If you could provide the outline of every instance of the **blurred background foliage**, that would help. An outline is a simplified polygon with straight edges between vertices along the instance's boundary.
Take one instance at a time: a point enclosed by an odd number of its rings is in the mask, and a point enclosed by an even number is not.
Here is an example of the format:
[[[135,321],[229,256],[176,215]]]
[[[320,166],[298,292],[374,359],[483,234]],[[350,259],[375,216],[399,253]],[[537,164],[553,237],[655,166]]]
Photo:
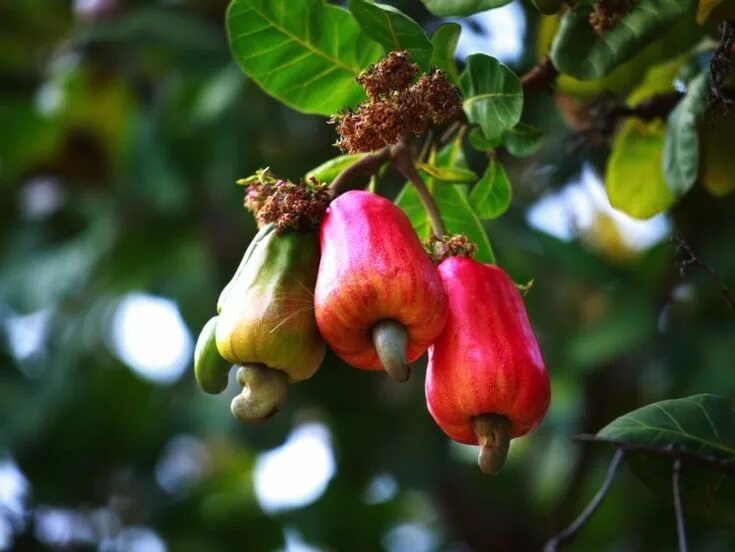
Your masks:
[[[554,383],[551,411],[538,431],[513,443],[509,462],[499,477],[485,478],[475,466],[475,450],[448,442],[424,409],[422,366],[407,384],[396,385],[383,375],[352,370],[330,355],[313,379],[293,387],[285,409],[263,427],[240,426],[228,412],[235,383],[220,397],[207,396],[196,387],[191,370],[192,338],[214,311],[218,293],[230,277],[256,228],[234,180],[265,166],[293,180],[336,154],[334,130],[321,117],[300,115],[267,96],[243,76],[230,57],[223,26],[226,0],[85,0],[69,1],[13,0],[0,4],[0,447],[0,549],[199,550],[534,550],[571,520],[596,491],[613,451],[570,441],[575,434],[596,431],[617,416],[652,401],[704,392],[734,394],[735,324],[718,288],[694,267],[681,274],[670,236],[677,231],[725,282],[735,286],[733,195],[716,199],[698,186],[667,215],[637,224],[610,209],[599,180],[610,144],[587,141],[563,122],[573,114],[569,99],[537,93],[527,101],[524,119],[546,130],[545,146],[530,159],[505,159],[514,190],[512,209],[487,227],[500,264],[519,282],[536,281],[525,299]],[[568,550],[671,550],[676,544],[669,490],[652,491],[625,468],[605,504]],[[459,57],[478,50],[500,57],[520,73],[534,64],[553,22],[541,20],[530,4],[517,2],[465,21]],[[688,511],[689,542],[695,550],[733,550],[734,525]],[[393,2],[431,30],[438,25],[417,1]],[[378,190],[393,198],[402,184],[389,172]],[[634,87],[623,77],[608,88],[623,95]],[[586,88],[577,95],[585,100],[598,92]],[[627,79],[643,78],[636,68]]]

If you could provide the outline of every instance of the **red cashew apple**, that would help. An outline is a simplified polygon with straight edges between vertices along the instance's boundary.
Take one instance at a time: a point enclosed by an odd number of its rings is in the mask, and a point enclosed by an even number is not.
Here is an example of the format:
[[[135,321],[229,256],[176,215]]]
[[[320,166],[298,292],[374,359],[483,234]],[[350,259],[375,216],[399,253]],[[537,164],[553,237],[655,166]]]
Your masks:
[[[315,316],[320,333],[338,356],[355,367],[376,370],[384,369],[396,380],[405,381],[409,374],[408,365],[424,353],[441,332],[446,321],[447,303],[444,287],[436,269],[424,250],[406,215],[390,201],[374,193],[362,191],[350,191],[332,201],[321,224],[320,233],[321,257],[315,291]]]
[[[428,409],[437,424],[451,439],[468,444],[479,444],[481,448],[478,462],[485,473],[497,473],[505,461],[510,439],[526,434],[539,424],[547,411],[550,401],[550,381],[535,336],[529,322],[522,298],[516,287],[506,273],[497,267],[462,257],[450,257],[439,265],[438,270],[446,288],[449,306],[447,322],[443,332],[430,349],[425,389]]]

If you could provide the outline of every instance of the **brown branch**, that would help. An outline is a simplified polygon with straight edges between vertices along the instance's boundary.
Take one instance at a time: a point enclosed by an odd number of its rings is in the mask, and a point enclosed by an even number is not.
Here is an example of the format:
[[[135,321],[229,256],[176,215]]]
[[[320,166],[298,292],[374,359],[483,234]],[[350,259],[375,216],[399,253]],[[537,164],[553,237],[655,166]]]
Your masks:
[[[684,240],[682,236],[677,234],[671,239],[676,248],[678,253],[687,256],[680,260],[679,265],[680,274],[684,278],[684,272],[687,267],[691,265],[695,265],[705,272],[709,279],[719,287],[722,294],[731,311],[735,311],[735,299],[726,285],[715,271],[700,259],[694,252],[689,244]]]
[[[561,544],[570,540],[577,534],[588,521],[598,508],[607,494],[615,478],[619,466],[625,453],[621,448],[617,449],[609,466],[606,477],[602,485],[591,501],[571,525],[547,541],[544,547],[544,552],[556,552]]]
[[[388,146],[382,149],[367,155],[346,168],[337,176],[330,186],[330,192],[333,198],[352,189],[356,189],[364,186],[355,185],[355,181],[362,176],[370,177],[377,173],[380,169],[391,157],[391,151]]]
[[[582,434],[575,437],[573,441],[584,442],[590,442],[610,444],[628,453],[639,453],[668,458],[675,460],[678,459],[685,464],[694,464],[713,469],[734,477],[735,477],[735,460],[729,459],[725,459],[703,454],[687,452],[679,448],[669,447],[664,448],[634,443],[630,443],[614,439],[605,438],[592,434]]]
[[[432,196],[418,172],[411,157],[410,153],[406,146],[405,142],[401,141],[400,143],[392,148],[392,159],[395,166],[414,186],[431,222],[433,233],[438,237],[444,236],[444,227],[437,206]]]
[[[711,108],[721,105],[724,105],[726,109],[735,104],[735,99],[724,90],[725,83],[734,70],[731,57],[733,44],[735,43],[735,20],[725,20],[719,25],[720,38],[720,42],[713,55],[710,65],[710,85],[707,96],[707,105]]]
[[[525,95],[536,92],[541,92],[552,91],[554,83],[559,73],[551,61],[547,56],[537,65],[531,69],[521,77],[521,82],[524,94]]]
[[[673,462],[672,477],[673,496],[677,531],[678,548],[679,552],[687,552],[687,542],[684,522],[684,518],[680,491],[680,487],[681,459],[678,458]]]

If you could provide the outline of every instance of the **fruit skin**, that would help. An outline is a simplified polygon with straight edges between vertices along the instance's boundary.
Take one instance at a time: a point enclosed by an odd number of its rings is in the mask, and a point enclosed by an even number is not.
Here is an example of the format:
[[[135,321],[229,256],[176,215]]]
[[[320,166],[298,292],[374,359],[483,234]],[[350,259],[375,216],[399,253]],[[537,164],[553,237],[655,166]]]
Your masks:
[[[452,439],[467,444],[479,444],[472,425],[472,419],[484,414],[497,414],[507,417],[510,423],[510,437],[518,437],[531,431],[544,417],[550,403],[550,382],[540,351],[519,292],[507,274],[497,267],[461,257],[449,257],[437,267],[447,289],[449,312],[446,327],[429,351],[429,361],[425,387],[428,409],[439,427]]]
[[[292,382],[307,379],[318,369],[324,357],[326,346],[317,329],[313,311],[313,291],[319,262],[319,251],[316,232],[288,232],[277,233],[271,224],[259,231],[248,249],[232,281],[226,286],[218,302],[219,316],[216,329],[217,350],[224,359],[238,365],[263,364],[270,368],[284,371]]]
[[[204,326],[199,336],[195,347],[194,358],[194,369],[197,382],[204,391],[211,394],[219,394],[227,387],[229,371],[232,365],[222,358],[217,349],[215,336],[218,317],[214,316]]]
[[[373,344],[371,332],[376,323],[393,319],[407,329],[406,360],[412,362],[422,355],[441,332],[446,321],[447,303],[445,291],[435,267],[423,249],[406,215],[390,201],[374,193],[362,191],[350,191],[336,198],[329,207],[320,227],[321,258],[315,293],[315,312],[319,331],[337,355],[353,366],[364,369],[383,370]]]

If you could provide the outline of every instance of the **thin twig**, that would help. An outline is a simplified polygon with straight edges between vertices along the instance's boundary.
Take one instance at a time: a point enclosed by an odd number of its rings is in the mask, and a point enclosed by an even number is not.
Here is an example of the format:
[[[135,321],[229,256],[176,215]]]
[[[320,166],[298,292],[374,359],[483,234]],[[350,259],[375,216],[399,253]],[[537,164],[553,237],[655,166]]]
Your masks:
[[[582,434],[575,437],[574,440],[580,442],[593,442],[610,444],[629,453],[640,453],[668,458],[675,460],[678,459],[685,464],[695,464],[710,468],[724,473],[731,476],[735,477],[735,460],[716,457],[699,453],[693,453],[685,451],[679,448],[665,447],[657,447],[646,445],[626,442],[614,439],[605,438],[592,434]]]
[[[731,58],[733,43],[735,43],[735,20],[725,20],[719,25],[720,38],[720,42],[712,57],[709,70],[710,84],[707,97],[707,101],[708,107],[712,108],[723,104],[725,108],[729,108],[735,101],[724,89],[725,83],[733,70],[733,66]]]
[[[369,154],[349,166],[340,173],[330,185],[330,192],[333,198],[351,189],[361,187],[353,185],[356,179],[361,176],[365,176],[369,177],[377,173],[386,161],[391,159],[391,151],[389,147],[384,148]]]
[[[609,466],[606,477],[602,485],[592,500],[578,517],[574,521],[571,525],[550,539],[544,546],[544,552],[556,552],[561,544],[572,539],[583,527],[601,504],[612,484],[615,478],[620,463],[625,453],[621,448],[617,449]]]
[[[673,496],[677,529],[678,547],[679,552],[688,552],[687,542],[682,504],[680,493],[680,476],[682,465],[681,459],[677,458],[673,463],[672,476]]]
[[[690,245],[684,240],[682,236],[677,234],[671,239],[680,254],[687,255],[679,261],[680,274],[684,278],[684,272],[687,267],[691,265],[695,265],[705,272],[709,279],[719,287],[722,294],[731,311],[735,311],[735,299],[726,285],[716,272],[699,258],[694,252]]]
[[[414,186],[431,222],[433,233],[438,237],[443,237],[445,233],[444,228],[439,212],[432,196],[418,172],[404,141],[402,141],[392,148],[392,159],[395,166]]]
[[[551,91],[554,83],[559,73],[551,61],[547,56],[541,62],[526,73],[521,78],[521,82],[523,89],[524,95],[534,92],[543,91]]]

